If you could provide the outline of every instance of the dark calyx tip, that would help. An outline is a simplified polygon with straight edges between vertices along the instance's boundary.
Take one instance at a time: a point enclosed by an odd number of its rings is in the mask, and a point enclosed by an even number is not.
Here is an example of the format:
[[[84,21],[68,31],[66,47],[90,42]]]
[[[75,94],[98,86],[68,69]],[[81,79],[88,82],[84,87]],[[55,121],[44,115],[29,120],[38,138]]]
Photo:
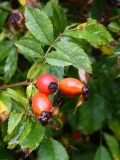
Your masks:
[[[83,86],[82,90],[82,94],[84,98],[85,102],[86,101],[89,99],[90,95],[90,88],[87,86]]]
[[[52,92],[56,92],[58,88],[58,84],[55,82],[50,82],[49,87],[48,85],[48,89]]]
[[[13,24],[17,24],[17,23],[20,19],[21,18],[19,14],[19,12],[15,12],[17,13],[12,13],[12,15],[10,17],[10,22]]]
[[[41,123],[43,126],[47,125],[49,120],[51,116],[50,112],[43,111],[41,114],[39,119]]]

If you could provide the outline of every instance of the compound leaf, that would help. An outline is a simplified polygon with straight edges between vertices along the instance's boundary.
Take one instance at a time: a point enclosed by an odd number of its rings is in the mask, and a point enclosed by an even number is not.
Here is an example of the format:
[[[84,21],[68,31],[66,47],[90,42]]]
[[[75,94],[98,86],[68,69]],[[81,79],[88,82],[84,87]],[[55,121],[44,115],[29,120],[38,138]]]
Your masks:
[[[85,39],[89,42],[94,46],[100,48],[98,47],[106,45],[110,46],[110,42],[114,41],[114,40],[111,35],[104,26],[98,23],[97,22],[96,20],[89,18],[88,18],[87,22],[78,26],[77,28],[78,29],[74,31],[66,30],[64,33],[64,35],[71,36],[76,38]]]
[[[85,54],[84,50],[79,46],[78,45],[71,42],[63,41],[55,43],[54,48],[55,46],[56,50],[60,51],[58,52],[60,53],[56,54],[56,58],[57,56],[59,60],[61,58],[59,57],[63,58],[63,59],[66,63],[66,59],[68,63],[69,61],[68,65],[73,65],[75,68],[84,70],[91,73],[92,71],[91,67],[91,63],[87,55],[88,54]],[[59,54],[63,55],[63,57],[60,56]],[[49,53],[47,59],[50,56]]]

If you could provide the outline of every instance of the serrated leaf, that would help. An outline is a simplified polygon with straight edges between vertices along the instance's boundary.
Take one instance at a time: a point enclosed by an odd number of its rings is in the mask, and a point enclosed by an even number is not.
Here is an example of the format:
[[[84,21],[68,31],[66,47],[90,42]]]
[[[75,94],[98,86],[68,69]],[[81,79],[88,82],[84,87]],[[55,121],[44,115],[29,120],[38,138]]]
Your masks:
[[[64,68],[62,67],[53,66],[51,65],[48,70],[47,73],[54,75],[59,81],[62,79],[63,79],[64,72]]]
[[[99,48],[99,46],[106,45],[110,46],[110,42],[113,41],[114,41],[114,40],[111,35],[104,26],[98,23],[97,22],[96,20],[89,18],[88,18],[86,23],[85,23],[83,27],[83,24],[79,25],[77,30],[73,31],[67,31],[67,29],[64,33],[64,35],[71,36],[76,38],[85,39],[89,42],[94,46]]]
[[[111,153],[113,160],[120,160],[120,151],[119,144],[115,138],[115,137],[106,133],[103,133],[104,138]]]
[[[31,126],[32,122],[31,124],[29,120],[25,121],[27,122],[20,121],[22,122],[18,125],[17,126],[15,130],[14,131],[14,135],[10,137],[12,138],[10,139],[9,140],[8,147],[9,149],[13,149],[17,144],[19,144],[20,141],[24,139],[25,139],[26,135],[27,136],[31,129]]]
[[[30,120],[29,119],[25,122],[21,120],[19,124],[15,127],[14,132],[12,132],[5,137],[4,141],[8,141],[8,147],[6,148],[13,149],[18,143],[19,145],[19,141],[25,139],[25,138],[30,131],[31,129],[31,124],[32,124]]]
[[[101,96],[100,98],[100,95],[94,94],[96,95],[91,95],[89,100],[87,102],[83,103],[77,111],[78,113],[79,111],[79,120],[77,120],[78,126],[78,127],[84,135],[85,134],[90,134],[94,132],[102,127],[105,120],[105,105],[103,100]],[[97,118],[97,122],[96,120]]]
[[[39,76],[44,73],[45,73],[48,68],[49,68],[49,64],[48,63],[44,63],[42,62],[42,58],[37,59],[36,61],[29,70],[27,76],[27,78],[32,80],[35,81],[38,77]]]
[[[52,3],[50,2],[53,2],[57,4],[58,4],[58,0],[50,0],[52,1],[48,1],[44,7],[43,10],[46,14],[47,13],[48,16],[50,17],[54,16],[53,15]]]
[[[38,152],[38,160],[67,160],[69,159],[65,149],[60,143],[55,140],[51,139],[46,139],[48,140],[43,140],[41,144],[40,145]]]
[[[9,95],[4,91],[0,91],[0,114],[5,114],[5,115],[10,113],[11,109],[11,99]]]
[[[50,52],[46,57],[46,60],[49,64],[54,65],[60,67],[62,67],[72,65],[72,63],[68,56],[63,53],[59,51],[54,51]]]
[[[55,28],[56,28],[60,31],[62,32],[62,30],[63,32],[67,24],[67,20],[66,15],[63,10],[63,8],[61,8],[61,6],[53,2],[52,2],[53,16],[53,22],[55,26]]]
[[[63,41],[59,42],[58,42],[54,44],[54,46],[60,53],[64,55],[64,57],[67,57],[71,63],[75,68],[84,70],[91,73],[92,71],[91,67],[91,63],[87,55],[88,54],[85,54],[84,50],[79,46],[78,45],[71,42]],[[56,57],[60,55],[56,54]],[[50,54],[49,52],[48,56],[49,58],[49,54]]]
[[[109,152],[108,152],[107,148],[101,145],[102,146],[99,146],[95,155],[94,160],[112,160],[112,159]]]
[[[9,96],[13,99],[18,102],[26,108],[26,106],[27,108],[29,103],[27,99],[23,97],[14,90],[9,88],[8,87],[6,91]]]
[[[41,56],[39,55],[44,55],[44,52],[39,41],[30,33],[29,32],[23,37],[21,37],[23,38],[19,40],[15,45],[21,50],[21,54],[24,54],[22,55],[30,57],[34,58],[32,57],[37,57],[37,58]]]
[[[25,125],[23,122],[22,124],[21,123],[16,126],[15,130],[14,130],[14,133],[13,136],[11,136],[11,138],[9,137],[10,139],[9,139],[8,147],[6,148],[13,149],[19,142],[18,139],[22,132],[23,130]],[[11,134],[12,135],[12,133]],[[9,136],[9,135],[8,136]]]
[[[8,82],[11,78],[15,72],[15,71],[17,67],[17,65],[18,55],[16,51],[16,47],[14,45],[10,48],[9,53],[9,54],[5,62],[4,71],[6,82]]]
[[[34,36],[41,42],[45,44],[51,44],[53,40],[53,27],[51,22],[46,14],[47,13],[45,13],[42,11],[41,11],[38,9],[27,7],[25,9],[25,13],[26,25],[27,27]]]
[[[26,137],[26,138],[21,141],[20,142],[21,147],[22,149],[27,148],[29,148],[29,154],[31,152],[38,147],[39,143],[41,142],[43,138],[45,133],[45,129],[41,124],[37,122],[33,122],[32,125],[31,130]]]
[[[18,140],[20,141],[24,139],[25,139],[25,138],[31,130],[31,127],[32,123],[29,119],[25,122],[24,123],[24,127],[20,136]]]
[[[15,128],[21,120],[23,115],[23,113],[20,113],[15,110],[11,112],[8,123],[8,134],[10,134]]]
[[[10,48],[11,48],[13,44],[12,45],[11,41],[2,41],[4,42],[0,42],[0,61],[1,61],[8,56],[10,52]]]

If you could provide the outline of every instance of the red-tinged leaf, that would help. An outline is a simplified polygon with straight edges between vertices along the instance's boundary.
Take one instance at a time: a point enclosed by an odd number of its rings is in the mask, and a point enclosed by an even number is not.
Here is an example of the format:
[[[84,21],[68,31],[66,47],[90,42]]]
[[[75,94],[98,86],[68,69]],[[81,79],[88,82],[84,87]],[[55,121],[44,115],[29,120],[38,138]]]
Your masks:
[[[29,148],[24,148],[22,149],[25,155],[25,159],[28,155],[29,157]]]

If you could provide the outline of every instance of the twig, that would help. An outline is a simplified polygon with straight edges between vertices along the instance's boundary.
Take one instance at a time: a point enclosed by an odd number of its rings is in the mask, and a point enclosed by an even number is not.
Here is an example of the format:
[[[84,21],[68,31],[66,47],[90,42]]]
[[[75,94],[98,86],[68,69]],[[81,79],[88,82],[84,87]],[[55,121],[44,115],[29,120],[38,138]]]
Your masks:
[[[0,9],[1,9],[11,12],[14,10],[8,7],[6,7],[2,5],[0,5]]]
[[[9,84],[4,86],[0,86],[0,90],[3,89],[4,89],[17,86],[23,85],[27,85],[29,83],[26,81],[22,81],[24,82],[13,83],[15,84]]]

